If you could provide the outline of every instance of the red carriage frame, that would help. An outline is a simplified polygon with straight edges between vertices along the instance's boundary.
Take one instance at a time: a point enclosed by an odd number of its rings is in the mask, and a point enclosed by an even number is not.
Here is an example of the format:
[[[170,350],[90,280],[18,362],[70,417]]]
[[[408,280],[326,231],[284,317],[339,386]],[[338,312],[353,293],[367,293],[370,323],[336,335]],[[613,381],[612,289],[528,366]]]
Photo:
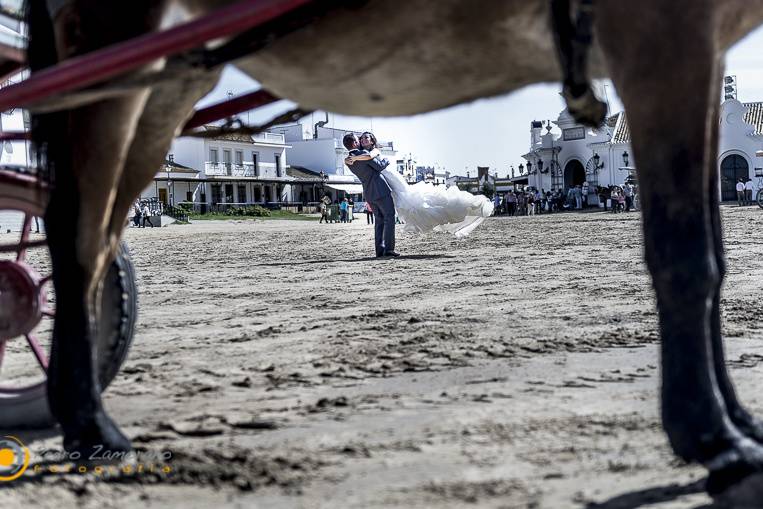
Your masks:
[[[0,89],[0,111],[33,106],[41,101],[54,106],[57,100],[120,76],[156,60],[202,47],[207,41],[239,35],[310,4],[316,0],[243,0],[198,19],[166,30],[154,32],[71,59],[31,74],[27,79]],[[17,301],[23,303],[24,310],[6,311],[0,331],[0,368],[3,360],[6,343],[13,338],[24,336],[43,373],[47,372],[47,357],[33,330],[44,317],[53,318],[56,310],[47,303],[45,286],[51,281],[51,275],[40,276],[26,261],[27,249],[47,246],[44,239],[30,240],[30,228],[33,218],[41,215],[48,196],[48,184],[32,169],[23,169],[0,166],[0,206],[24,214],[18,243],[0,245],[0,253],[16,253],[13,260],[0,260],[0,282]],[[185,125],[183,132],[190,135],[194,129],[209,123],[276,102],[281,99],[261,89],[197,110]],[[25,50],[0,42],[0,80],[6,80],[24,70],[26,66]],[[0,384],[0,404],[3,396],[39,393],[44,383],[8,388]],[[0,142],[29,139],[29,133],[24,131],[0,132]],[[5,9],[2,14],[9,16]]]

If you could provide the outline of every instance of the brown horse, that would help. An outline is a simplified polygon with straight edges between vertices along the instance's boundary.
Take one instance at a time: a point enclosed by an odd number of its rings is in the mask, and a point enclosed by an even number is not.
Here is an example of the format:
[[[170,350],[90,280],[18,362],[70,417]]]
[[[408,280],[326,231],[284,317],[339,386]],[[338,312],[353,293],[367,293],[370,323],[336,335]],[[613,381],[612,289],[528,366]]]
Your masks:
[[[625,2],[620,0],[579,1],[535,0],[374,0],[357,2],[325,2],[247,33],[240,45],[227,46],[239,66],[273,92],[307,107],[357,115],[406,115],[428,111],[479,98],[507,93],[531,83],[564,79],[566,99],[582,120],[593,121],[602,111],[590,92],[586,70],[589,27],[593,36],[589,67],[591,76],[611,76],[628,112],[641,189],[646,260],[656,290],[662,343],[662,411],[664,428],[675,452],[685,460],[701,462],[710,470],[708,490],[754,507],[763,497],[756,477],[763,469],[763,425],[740,406],[725,368],[718,300],[725,270],[717,189],[718,98],[724,51],[763,21],[763,0],[694,0]],[[92,355],[98,288],[121,234],[128,206],[153,177],[179,127],[190,114],[194,104],[215,82],[219,69],[199,70],[177,57],[140,70],[147,75],[162,66],[174,66],[179,80],[120,91],[87,105],[61,112],[34,115],[33,135],[57,186],[46,215],[59,302],[50,371],[49,396],[53,413],[63,427],[65,448],[86,452],[97,443],[113,450],[129,449],[129,442],[102,410]],[[30,60],[33,70],[158,28],[162,24],[193,17],[230,2],[222,0],[151,1],[29,0]]]

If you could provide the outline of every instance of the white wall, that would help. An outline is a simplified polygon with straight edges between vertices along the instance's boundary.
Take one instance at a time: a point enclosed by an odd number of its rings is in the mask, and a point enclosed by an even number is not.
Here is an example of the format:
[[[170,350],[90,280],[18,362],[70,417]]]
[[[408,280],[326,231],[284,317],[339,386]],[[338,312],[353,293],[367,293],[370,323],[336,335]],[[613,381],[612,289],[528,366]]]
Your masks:
[[[289,142],[291,147],[289,150],[289,160],[291,165],[296,166],[304,167],[316,172],[323,171],[328,174],[337,174],[336,157],[336,150],[334,137],[314,140],[294,141]]]

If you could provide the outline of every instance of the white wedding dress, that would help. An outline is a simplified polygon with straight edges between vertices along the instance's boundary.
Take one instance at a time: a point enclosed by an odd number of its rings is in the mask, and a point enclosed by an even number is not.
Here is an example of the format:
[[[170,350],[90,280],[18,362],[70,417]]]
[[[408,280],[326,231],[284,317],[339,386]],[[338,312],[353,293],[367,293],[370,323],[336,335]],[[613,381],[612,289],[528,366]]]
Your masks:
[[[410,186],[395,169],[389,167],[381,173],[391,188],[396,211],[400,219],[405,223],[404,231],[422,232],[435,231],[445,231],[453,234],[458,238],[466,237],[488,217],[493,213],[494,203],[483,195],[475,195],[461,190],[456,186],[434,185],[430,183],[420,182]]]

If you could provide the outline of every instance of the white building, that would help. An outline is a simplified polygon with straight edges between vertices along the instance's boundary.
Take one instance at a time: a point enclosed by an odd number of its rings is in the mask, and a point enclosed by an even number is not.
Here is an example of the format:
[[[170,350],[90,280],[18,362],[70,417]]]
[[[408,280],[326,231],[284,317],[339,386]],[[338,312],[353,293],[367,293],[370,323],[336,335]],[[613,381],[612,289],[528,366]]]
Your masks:
[[[638,173],[630,143],[630,131],[625,113],[621,112],[609,117],[602,128],[596,129],[580,126],[564,109],[555,122],[532,122],[530,132],[530,151],[523,156],[528,164],[522,175],[512,180],[519,184],[524,184],[544,190],[566,189],[587,181],[593,193],[596,186],[622,185],[629,174]],[[742,103],[733,98],[721,103],[720,124],[720,140],[717,160],[720,176],[718,194],[723,201],[736,200],[735,184],[740,179],[752,179],[756,189],[763,188],[763,161],[756,157],[756,152],[763,149],[763,102]],[[593,194],[589,198],[589,203],[597,203],[598,197]],[[552,124],[556,125],[561,134],[553,132]]]
[[[8,16],[0,15],[0,43],[11,48],[24,49],[27,44],[26,36],[22,35],[23,29],[21,21]],[[29,150],[30,144],[26,141],[5,141],[0,148],[0,163],[8,165],[29,166],[31,162]],[[20,108],[14,108],[3,112],[0,116],[0,131],[29,131],[29,112]],[[18,83],[28,77],[28,71],[25,70],[12,76],[7,76],[5,80],[0,83],[0,89]],[[13,10],[14,6],[9,6],[9,10]]]
[[[733,99],[722,103],[720,113],[720,136],[718,158],[718,163],[720,171],[720,187],[721,199],[725,201],[736,200],[735,184],[740,179],[752,178],[755,190],[763,188],[763,162],[760,157],[756,157],[756,152],[763,149],[763,102],[743,103]],[[754,198],[757,191],[753,191]]]
[[[283,203],[292,202],[291,186],[294,179],[286,175],[287,158],[286,153],[288,147],[281,133],[264,132],[253,136],[243,135],[228,135],[212,138],[182,137],[174,140],[165,163],[156,176],[153,184],[142,192],[141,198],[156,198],[167,205],[176,205],[182,203],[204,204],[211,210],[220,210],[232,205]]]

